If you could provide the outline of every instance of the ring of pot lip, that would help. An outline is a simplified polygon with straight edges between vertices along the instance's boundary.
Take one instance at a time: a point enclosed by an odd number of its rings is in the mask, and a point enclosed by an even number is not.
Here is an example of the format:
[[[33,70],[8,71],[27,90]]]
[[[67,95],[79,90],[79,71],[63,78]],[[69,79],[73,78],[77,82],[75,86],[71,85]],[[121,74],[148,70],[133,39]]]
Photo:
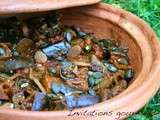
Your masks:
[[[98,110],[102,108],[102,104],[104,108],[110,110],[109,107],[113,108],[113,104],[115,107],[112,111],[116,110],[121,108],[127,104],[125,99],[128,98],[135,98],[132,96],[136,96],[139,97],[150,84],[152,82],[153,82],[153,78],[151,74],[148,78],[149,79],[148,81],[143,80],[145,79],[147,78],[147,76],[143,79],[142,83],[138,87],[137,85],[133,87],[131,86],[136,83],[136,81],[141,79],[140,77],[143,72],[144,75],[143,71],[147,62],[147,65],[148,73],[152,71],[152,73],[154,68],[154,71],[156,77],[159,73],[160,75],[160,67],[157,67],[156,64],[160,59],[160,53],[157,52],[160,50],[160,46],[158,41],[155,40],[159,40],[158,39],[153,31],[150,26],[146,24],[143,20],[140,19],[136,16],[131,13],[130,13],[119,8],[116,8],[110,5],[105,4],[103,3],[96,5],[105,12],[107,12],[109,7],[110,10],[112,10],[108,12],[115,12],[117,11],[124,14],[124,13],[131,17],[126,20],[133,21],[129,19],[131,18],[132,19],[137,21],[138,25],[139,23],[143,24],[142,26],[146,28],[153,36],[154,40],[157,44],[155,47],[156,57],[156,61],[153,61],[152,58],[148,58],[150,62],[150,64],[145,60],[146,56],[143,56],[144,55],[142,51],[142,56],[145,57],[142,59],[142,63],[143,63],[141,71],[135,80],[129,88],[128,88],[123,92],[119,95],[114,97],[114,98],[108,100],[88,107],[75,109],[77,110],[75,111],[79,111],[83,109],[87,110],[91,109],[94,110]],[[42,111],[36,112],[30,111],[18,110],[8,109],[0,107],[0,114],[2,113],[8,115],[6,114],[14,115],[18,113],[22,115],[27,117],[28,116],[46,117],[46,116],[50,117],[55,116],[62,116],[62,112],[64,116],[67,115],[68,115],[68,110],[56,111]],[[160,85],[156,83],[157,84],[151,84],[154,88],[157,87],[157,89],[151,91],[150,93],[155,93],[158,89]],[[150,50],[149,53],[152,57],[151,48],[151,47],[144,39],[143,44],[147,45]],[[113,20],[111,16],[111,18],[102,18],[108,20],[114,23],[119,22],[117,21],[111,21]],[[117,14],[116,13],[112,13],[112,14],[114,17],[118,16],[113,14]],[[121,25],[117,23],[121,28],[125,27],[124,26],[120,26]],[[153,95],[152,96],[149,94],[148,98],[152,97]],[[144,81],[148,85],[143,85],[144,83]],[[120,107],[116,107],[117,105],[121,105]],[[151,65],[155,65],[153,66],[151,68]],[[138,41],[141,42],[142,44],[142,41]],[[133,103],[128,102],[131,104]],[[137,27],[140,29],[138,26]],[[133,33],[128,33],[131,34]],[[123,30],[125,30],[124,28]],[[104,105],[105,103],[105,107]],[[137,109],[139,109],[138,107]],[[134,108],[133,110],[135,110]]]
[[[94,4],[100,2],[100,0],[86,0],[84,3],[84,0],[61,0],[63,1],[55,0],[36,0],[38,1],[34,0],[21,0],[17,1],[17,0],[16,1],[12,0],[13,1],[8,0],[10,1],[7,1],[3,2],[5,1],[0,2],[1,3],[0,6],[0,15],[5,15],[21,13],[38,12],[42,12],[46,11],[55,10],[71,7],[81,6],[85,5],[89,5]]]

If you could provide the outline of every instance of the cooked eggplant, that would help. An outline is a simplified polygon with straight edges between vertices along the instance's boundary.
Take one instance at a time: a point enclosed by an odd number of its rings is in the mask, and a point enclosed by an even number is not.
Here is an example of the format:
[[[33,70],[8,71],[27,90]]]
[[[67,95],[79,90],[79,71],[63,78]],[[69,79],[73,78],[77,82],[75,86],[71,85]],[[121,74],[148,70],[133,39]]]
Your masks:
[[[109,99],[119,94],[127,88],[131,80],[133,80],[136,74],[129,57],[128,54],[129,49],[123,47],[118,43],[116,41],[105,38],[98,38],[92,33],[87,33],[80,28],[75,26],[65,26],[61,23],[59,14],[52,13],[47,15],[29,18],[26,20],[21,21],[15,18],[0,18],[0,106],[7,108],[37,111],[46,111],[57,110],[72,109],[90,106]]]

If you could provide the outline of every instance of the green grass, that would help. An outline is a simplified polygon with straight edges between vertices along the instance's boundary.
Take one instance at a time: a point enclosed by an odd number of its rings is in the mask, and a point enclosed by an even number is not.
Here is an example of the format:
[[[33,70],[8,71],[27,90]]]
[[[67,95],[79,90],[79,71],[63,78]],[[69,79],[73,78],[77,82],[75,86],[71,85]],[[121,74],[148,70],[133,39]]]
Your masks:
[[[115,6],[120,7],[131,12],[135,14],[149,23],[151,27],[152,27],[159,37],[160,37],[160,0],[104,0],[102,1],[111,4]],[[128,120],[160,120],[160,90],[152,99],[149,103],[144,106],[139,112],[127,119]]]

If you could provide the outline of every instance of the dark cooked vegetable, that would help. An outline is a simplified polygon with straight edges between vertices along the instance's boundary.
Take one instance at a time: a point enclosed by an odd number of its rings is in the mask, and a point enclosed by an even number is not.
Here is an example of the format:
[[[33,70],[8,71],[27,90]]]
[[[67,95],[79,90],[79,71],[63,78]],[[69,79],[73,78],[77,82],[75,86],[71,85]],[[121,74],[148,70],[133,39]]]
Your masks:
[[[46,102],[46,98],[45,94],[39,92],[38,91],[35,95],[32,107],[32,110],[35,111],[43,110],[45,108]]]
[[[124,79],[128,82],[134,77],[134,70],[130,68],[131,69],[127,69],[124,75]]]
[[[67,29],[64,33],[64,37],[68,42],[72,42],[71,41],[75,36],[76,38],[76,33],[71,29]]]
[[[64,26],[61,22],[59,14],[55,13],[37,17],[33,17],[22,21],[15,18],[0,18],[0,105],[6,108],[39,111],[49,111],[79,108],[89,106],[109,99],[119,94],[127,88],[130,81],[134,79],[135,71],[132,67],[128,53],[129,49],[123,47],[118,43],[116,41],[105,38],[100,39],[92,33],[87,33],[80,28],[75,26]]]
[[[1,18],[0,23],[0,41],[3,42],[13,42],[11,43],[17,42],[23,37],[22,26],[22,25],[18,19],[14,17],[10,17],[12,18]]]
[[[34,49],[34,44],[32,40],[27,38],[24,38],[18,42],[16,47],[17,53],[24,57],[30,57]]]
[[[0,65],[1,63],[0,67],[0,71],[11,72],[9,71],[20,69],[31,67],[33,64],[31,60],[29,59],[28,59],[21,57],[14,57],[12,58],[7,58],[3,60],[0,60]]]
[[[5,56],[5,52],[4,48],[0,48],[0,56]]]
[[[59,42],[61,43],[54,44],[50,46],[43,48],[42,51],[49,57],[51,57],[58,60],[63,60],[63,59],[68,52],[71,47],[69,43],[65,42]]]
[[[89,85],[92,87],[98,84],[102,81],[102,73],[100,72],[89,72]]]
[[[52,91],[57,94],[58,93],[63,93],[64,95],[71,94],[73,93],[71,92],[75,92],[73,91],[77,90],[69,86],[61,84],[53,83],[52,86]]]
[[[112,40],[106,39],[101,39],[100,41],[99,39],[99,44],[103,47],[105,47],[107,49],[112,49],[112,48],[117,46],[116,43],[111,41]]]
[[[117,72],[118,70],[118,68],[115,68],[117,67],[111,64],[106,64],[106,67],[109,72]]]
[[[68,107],[71,108],[76,108],[83,107],[91,105],[93,105],[99,102],[99,97],[98,96],[86,95],[84,94],[83,96],[83,94],[77,97],[77,96],[70,95],[72,96],[66,96],[65,99]]]
[[[6,57],[10,57],[11,55],[11,51],[9,47],[9,44],[5,43],[0,43],[0,58]]]

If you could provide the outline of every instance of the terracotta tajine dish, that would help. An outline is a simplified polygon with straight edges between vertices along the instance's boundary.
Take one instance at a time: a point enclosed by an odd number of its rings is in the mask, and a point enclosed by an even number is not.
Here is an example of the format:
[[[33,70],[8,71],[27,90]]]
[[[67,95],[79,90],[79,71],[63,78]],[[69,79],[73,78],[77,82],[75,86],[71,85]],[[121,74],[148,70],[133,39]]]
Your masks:
[[[87,32],[94,32],[97,37],[101,37],[114,39],[118,41],[123,45],[129,47],[129,55],[131,59],[132,66],[136,71],[136,78],[129,86],[126,90],[119,95],[115,97],[104,102],[99,103],[93,106],[73,110],[72,113],[66,110],[64,111],[42,112],[36,112],[16,110],[12,110],[8,109],[0,108],[0,120],[54,120],[52,119],[61,120],[113,120],[121,118],[125,118],[134,112],[136,112],[146,104],[156,93],[160,86],[159,78],[160,70],[160,47],[158,39],[152,30],[145,22],[134,15],[121,9],[105,4],[101,3],[99,4],[83,7],[69,8],[58,11],[62,13],[62,23],[66,25],[74,25],[78,26],[82,28]],[[20,17],[26,16],[30,16],[30,14],[21,14]],[[32,11],[40,11],[35,9]],[[62,6],[56,8],[63,8]],[[91,114],[94,112],[93,117]],[[0,8],[0,11],[2,11],[2,8]],[[49,10],[51,6],[47,9]],[[36,14],[35,12],[32,16]],[[27,12],[27,9],[24,11]],[[69,4],[69,2],[66,3]]]

